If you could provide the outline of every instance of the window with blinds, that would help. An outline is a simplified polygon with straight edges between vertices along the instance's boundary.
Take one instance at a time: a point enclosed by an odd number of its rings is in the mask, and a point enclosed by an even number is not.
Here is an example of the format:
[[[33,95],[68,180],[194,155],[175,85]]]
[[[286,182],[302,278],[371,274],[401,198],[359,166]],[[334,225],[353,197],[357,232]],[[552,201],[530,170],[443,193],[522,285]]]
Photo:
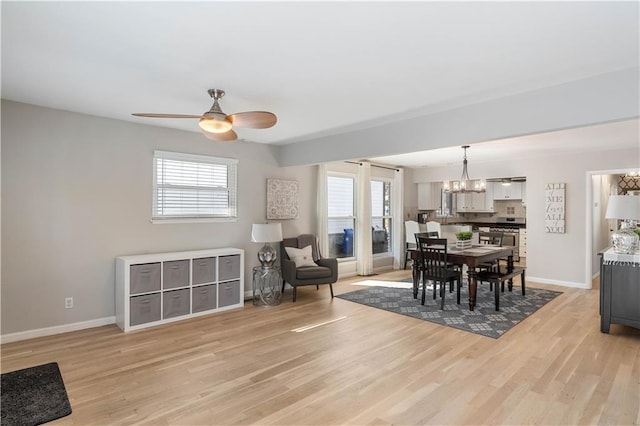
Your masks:
[[[354,252],[355,202],[354,204],[355,188],[355,180],[353,177],[337,176],[328,176],[327,183],[328,228],[329,240],[329,257],[344,258],[354,257]]]
[[[199,155],[160,151],[154,151],[153,209],[152,216],[154,220],[199,220],[233,220],[237,218],[237,160]]]

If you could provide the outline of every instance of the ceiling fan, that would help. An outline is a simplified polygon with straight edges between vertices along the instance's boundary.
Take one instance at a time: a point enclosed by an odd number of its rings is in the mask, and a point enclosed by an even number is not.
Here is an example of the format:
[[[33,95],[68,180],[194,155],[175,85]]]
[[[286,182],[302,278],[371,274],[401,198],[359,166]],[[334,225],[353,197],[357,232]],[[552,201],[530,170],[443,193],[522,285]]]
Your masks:
[[[225,94],[224,90],[216,89],[209,89],[208,93],[214,101],[210,109],[201,115],[177,114],[147,113],[132,113],[133,116],[153,118],[199,118],[199,125],[203,134],[210,139],[218,141],[232,141],[237,139],[237,135],[232,127],[242,127],[258,129],[269,128],[275,125],[277,121],[276,115],[270,112],[262,111],[253,111],[243,112],[227,115],[222,111],[219,105],[219,101]]]

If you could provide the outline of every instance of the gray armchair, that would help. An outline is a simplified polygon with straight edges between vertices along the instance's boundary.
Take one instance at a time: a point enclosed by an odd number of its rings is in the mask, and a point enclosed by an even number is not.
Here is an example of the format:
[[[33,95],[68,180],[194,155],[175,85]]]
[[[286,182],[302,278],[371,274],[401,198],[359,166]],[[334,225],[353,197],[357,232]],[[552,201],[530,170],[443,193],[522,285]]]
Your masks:
[[[332,283],[336,283],[338,276],[337,258],[322,258],[319,251],[317,239],[316,235],[306,234],[301,234],[300,236],[292,238],[285,238],[281,243],[281,265],[283,280],[282,291],[284,293],[285,283],[289,283],[293,288],[293,302],[296,302],[296,290],[297,286],[315,285],[318,290],[320,284],[329,284],[332,299],[334,297]],[[302,266],[297,268],[295,262],[291,260],[286,251],[285,247],[291,247],[301,249],[311,245],[313,259],[316,264],[315,266]]]

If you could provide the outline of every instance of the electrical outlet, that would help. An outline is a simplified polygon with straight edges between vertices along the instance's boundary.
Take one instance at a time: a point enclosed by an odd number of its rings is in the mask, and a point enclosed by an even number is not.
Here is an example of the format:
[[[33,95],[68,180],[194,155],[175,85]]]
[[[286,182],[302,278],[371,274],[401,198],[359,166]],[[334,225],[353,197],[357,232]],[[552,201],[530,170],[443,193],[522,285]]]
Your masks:
[[[73,308],[73,297],[66,297],[65,300],[65,309],[69,309]]]

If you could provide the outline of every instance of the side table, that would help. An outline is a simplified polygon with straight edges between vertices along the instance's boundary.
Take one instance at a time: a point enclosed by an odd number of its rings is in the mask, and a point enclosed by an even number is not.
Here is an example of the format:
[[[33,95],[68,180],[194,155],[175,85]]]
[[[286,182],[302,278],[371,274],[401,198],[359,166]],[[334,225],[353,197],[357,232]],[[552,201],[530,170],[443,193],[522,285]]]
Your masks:
[[[281,287],[282,281],[280,267],[271,267],[267,269],[263,269],[262,266],[257,266],[252,268],[253,276],[253,301],[254,305],[273,306],[280,304],[281,300]]]

